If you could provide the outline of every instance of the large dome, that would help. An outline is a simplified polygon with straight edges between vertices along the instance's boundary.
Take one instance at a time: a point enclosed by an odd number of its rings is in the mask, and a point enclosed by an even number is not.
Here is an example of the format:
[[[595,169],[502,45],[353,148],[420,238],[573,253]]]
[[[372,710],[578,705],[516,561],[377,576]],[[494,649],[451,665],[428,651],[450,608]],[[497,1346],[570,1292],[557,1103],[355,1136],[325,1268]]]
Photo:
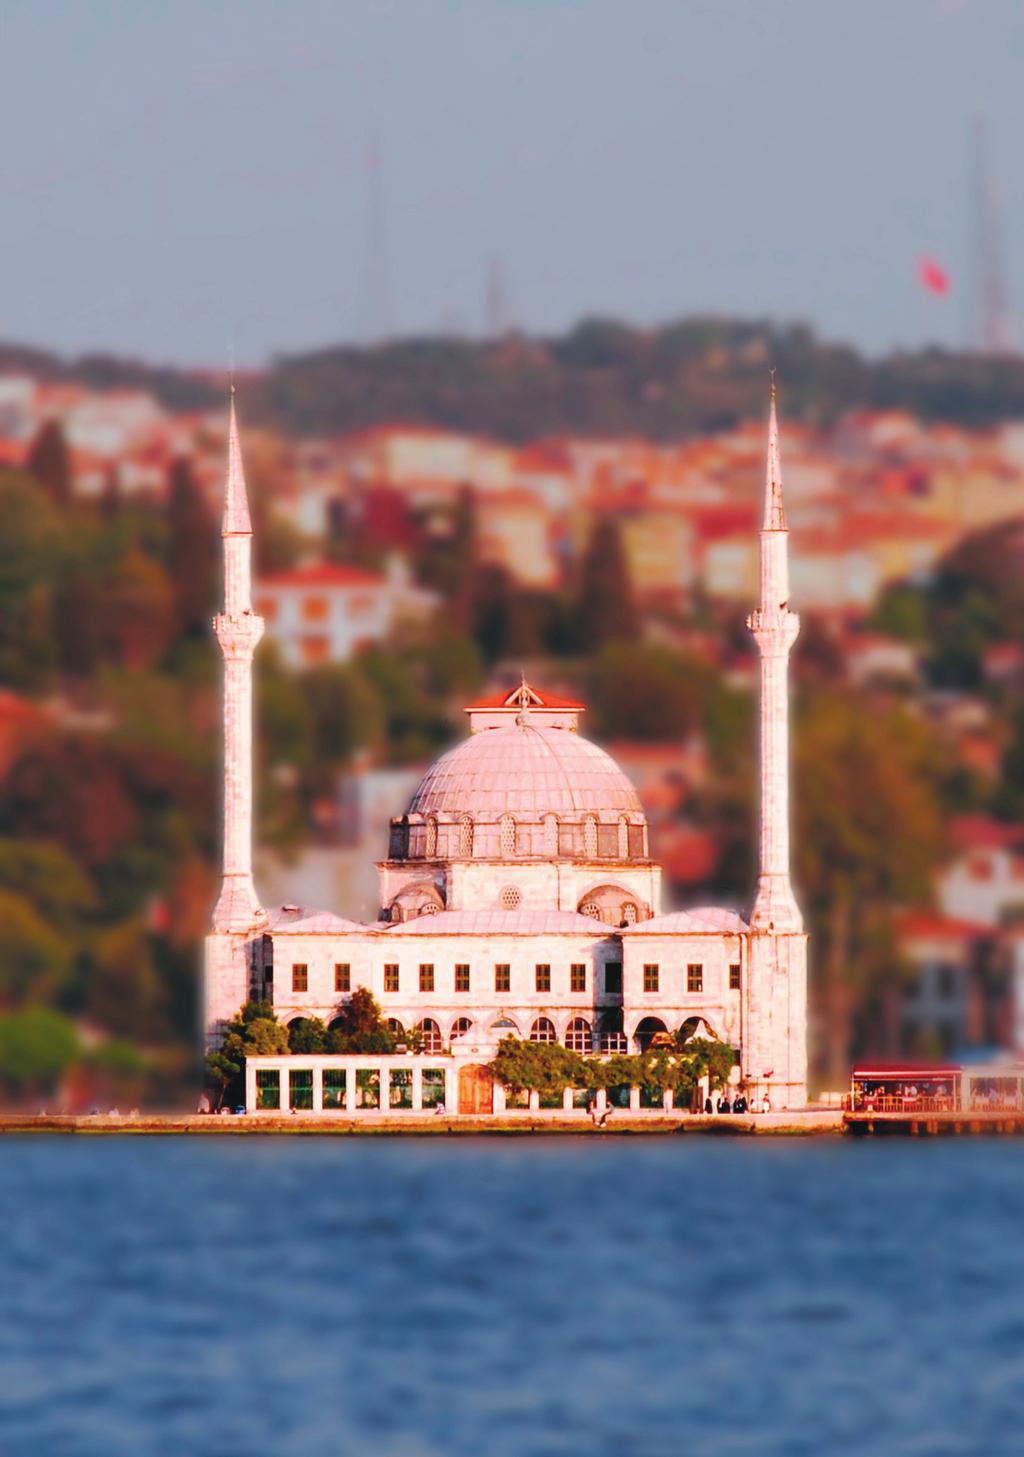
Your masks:
[[[592,813],[602,820],[622,814],[643,819],[642,805],[632,784],[608,753],[568,729],[535,726],[528,721],[475,733],[440,758],[427,772],[410,801],[408,814],[492,820],[507,814],[533,821],[547,814],[576,819]]]

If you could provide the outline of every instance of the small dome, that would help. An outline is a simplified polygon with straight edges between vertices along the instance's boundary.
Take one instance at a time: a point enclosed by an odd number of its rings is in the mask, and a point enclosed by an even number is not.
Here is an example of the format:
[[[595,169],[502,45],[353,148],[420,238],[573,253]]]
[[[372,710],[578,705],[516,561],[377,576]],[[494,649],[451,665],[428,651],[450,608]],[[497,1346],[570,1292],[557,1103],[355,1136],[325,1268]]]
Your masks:
[[[577,819],[590,812],[605,820],[619,813],[642,817],[643,810],[633,785],[608,753],[568,729],[533,726],[526,716],[524,721],[476,733],[441,757],[427,772],[410,801],[408,814],[456,816],[466,814],[478,819],[492,820],[505,813],[535,821],[547,813]]]

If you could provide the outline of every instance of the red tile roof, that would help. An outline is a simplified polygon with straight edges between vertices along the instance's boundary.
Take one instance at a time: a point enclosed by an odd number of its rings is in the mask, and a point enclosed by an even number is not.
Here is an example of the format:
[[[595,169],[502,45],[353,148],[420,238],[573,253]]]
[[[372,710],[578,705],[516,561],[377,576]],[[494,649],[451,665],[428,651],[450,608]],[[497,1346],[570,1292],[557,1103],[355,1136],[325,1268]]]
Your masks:
[[[992,937],[998,934],[998,928],[983,924],[944,916],[936,912],[924,911],[912,911],[899,918],[898,927],[903,940],[934,940],[961,941]]]
[[[506,708],[517,708],[520,684],[502,693],[483,697],[467,705],[465,711],[494,710]],[[531,707],[571,711],[584,711],[586,705],[578,701],[539,691],[531,686]]]
[[[259,589],[266,589],[303,587],[318,588],[382,587],[386,586],[386,578],[354,566],[334,563],[317,563],[308,566],[298,567],[261,576],[256,584]]]

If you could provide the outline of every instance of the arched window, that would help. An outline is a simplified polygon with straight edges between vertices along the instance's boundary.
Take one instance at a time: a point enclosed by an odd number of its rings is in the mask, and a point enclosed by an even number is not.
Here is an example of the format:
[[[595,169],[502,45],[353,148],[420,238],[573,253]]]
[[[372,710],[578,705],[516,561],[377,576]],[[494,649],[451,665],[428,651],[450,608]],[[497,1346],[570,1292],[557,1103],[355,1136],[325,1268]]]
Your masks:
[[[635,924],[638,919],[638,908],[634,902],[628,901],[622,906],[622,920],[624,924],[629,925]]]
[[[552,1021],[545,1017],[539,1017],[533,1023],[530,1031],[529,1040],[536,1043],[554,1043],[556,1039],[556,1030]]]
[[[601,919],[601,910],[599,905],[595,902],[591,901],[586,901],[580,908],[580,913],[594,919]]]
[[[468,858],[473,856],[474,830],[474,822],[470,815],[466,814],[460,817],[458,835],[458,852],[461,858]]]
[[[432,815],[426,819],[426,841],[425,852],[426,858],[431,859],[436,858],[438,845],[438,825],[436,817]]]
[[[463,1016],[458,1018],[453,1022],[449,1039],[453,1042],[464,1036],[472,1029],[473,1023],[470,1018]]]
[[[558,853],[559,824],[557,816],[551,812],[542,816],[544,853],[551,857],[556,857]]]
[[[621,815],[618,821],[618,852],[619,858],[624,860],[628,858],[629,854],[629,822],[627,816]]]
[[[499,897],[501,908],[508,911],[512,911],[516,910],[520,907],[522,900],[522,894],[518,887],[512,886],[506,886],[502,888]]]
[[[392,1035],[400,1039],[404,1038],[405,1033],[403,1024],[396,1018],[389,1017],[386,1024],[387,1029]]]
[[[591,1024],[581,1016],[571,1020],[566,1031],[565,1044],[568,1049],[579,1052],[590,1052],[592,1043]]]
[[[503,815],[500,820],[500,847],[502,855],[507,856],[515,855],[517,847],[516,823],[512,815]]]
[[[583,820],[584,838],[584,853],[589,858],[597,857],[598,841],[598,823],[596,815],[588,814]]]
[[[648,1051],[656,1037],[667,1037],[667,1027],[661,1019],[654,1017],[645,1017],[638,1025],[635,1034],[635,1041],[640,1052]]]
[[[443,1045],[440,1028],[437,1022],[431,1018],[424,1018],[418,1024],[418,1028],[423,1037],[423,1051],[431,1054],[440,1052]]]

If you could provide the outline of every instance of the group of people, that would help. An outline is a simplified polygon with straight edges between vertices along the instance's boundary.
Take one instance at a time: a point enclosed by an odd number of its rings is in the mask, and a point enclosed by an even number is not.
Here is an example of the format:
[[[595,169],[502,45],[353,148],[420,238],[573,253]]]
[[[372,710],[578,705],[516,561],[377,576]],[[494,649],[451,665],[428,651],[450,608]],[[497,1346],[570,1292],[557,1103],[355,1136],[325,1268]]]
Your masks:
[[[716,1112],[720,1114],[741,1114],[757,1111],[756,1104],[752,1106],[741,1089],[730,1102],[728,1090],[719,1090],[717,1100],[713,1100],[710,1091],[704,1102],[704,1114],[711,1114]],[[769,1095],[766,1091],[760,1103],[760,1111],[765,1114],[772,1112]]]

